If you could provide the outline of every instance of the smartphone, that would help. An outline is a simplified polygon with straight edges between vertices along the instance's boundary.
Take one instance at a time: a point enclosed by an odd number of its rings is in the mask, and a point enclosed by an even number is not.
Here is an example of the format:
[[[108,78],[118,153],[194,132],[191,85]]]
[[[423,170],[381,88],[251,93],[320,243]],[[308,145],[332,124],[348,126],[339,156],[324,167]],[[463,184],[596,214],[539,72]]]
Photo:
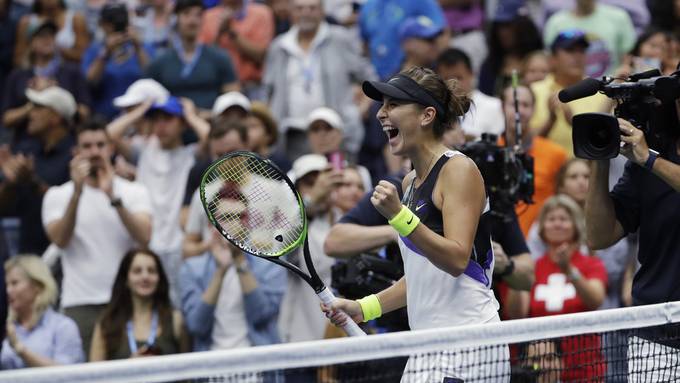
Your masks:
[[[345,161],[343,153],[339,151],[334,152],[330,153],[327,156],[328,160],[334,170],[341,170],[345,168]]]

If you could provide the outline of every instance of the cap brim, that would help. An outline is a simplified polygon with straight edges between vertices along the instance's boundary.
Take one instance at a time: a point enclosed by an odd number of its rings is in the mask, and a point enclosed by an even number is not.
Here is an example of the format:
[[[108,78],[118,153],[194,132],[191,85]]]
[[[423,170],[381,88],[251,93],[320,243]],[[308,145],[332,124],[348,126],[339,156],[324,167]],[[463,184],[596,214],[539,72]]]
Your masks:
[[[553,51],[559,49],[569,49],[577,46],[581,46],[585,49],[589,49],[590,44],[585,38],[583,39],[576,39],[574,40],[561,43],[554,46],[552,48]]]
[[[408,100],[412,98],[407,93],[392,85],[387,83],[376,81],[364,81],[362,85],[362,89],[365,95],[372,99],[377,101],[382,102],[385,96],[396,99]]]
[[[140,103],[144,101],[139,97],[135,97],[134,95],[124,94],[124,95],[114,98],[113,103],[114,106],[118,108],[123,108],[132,106]]]
[[[50,104],[49,100],[42,93],[29,88],[25,92],[26,97],[32,104],[54,109]]]
[[[247,108],[246,106],[239,103],[233,103],[235,104],[230,104],[226,106],[221,106],[218,108],[212,110],[211,113],[214,116],[218,116],[230,109],[235,108],[241,109],[242,110],[246,113],[250,113],[250,108]]]
[[[430,26],[432,27],[426,29],[420,34],[420,38],[423,39],[430,40],[435,38],[440,35],[444,32],[444,29],[438,26],[434,25]]]
[[[164,106],[153,106],[148,110],[147,115],[148,115],[158,111],[171,115],[179,117],[182,117],[183,115],[181,111],[179,111],[175,108]]]

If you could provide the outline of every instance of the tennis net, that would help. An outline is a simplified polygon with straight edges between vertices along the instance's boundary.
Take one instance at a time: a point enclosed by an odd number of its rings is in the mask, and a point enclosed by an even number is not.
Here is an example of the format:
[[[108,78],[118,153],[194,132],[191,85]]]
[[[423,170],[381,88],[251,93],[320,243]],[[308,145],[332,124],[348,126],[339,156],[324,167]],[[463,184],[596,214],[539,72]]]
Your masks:
[[[298,343],[235,350],[215,351],[56,367],[0,372],[0,382],[112,382],[285,382],[513,382],[659,382],[680,381],[680,302],[467,326]]]

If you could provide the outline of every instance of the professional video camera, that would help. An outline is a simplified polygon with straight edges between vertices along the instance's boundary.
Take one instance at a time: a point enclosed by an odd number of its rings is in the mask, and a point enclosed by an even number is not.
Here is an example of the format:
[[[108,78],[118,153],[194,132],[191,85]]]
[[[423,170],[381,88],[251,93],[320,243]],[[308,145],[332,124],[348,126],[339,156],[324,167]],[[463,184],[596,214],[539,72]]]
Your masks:
[[[339,294],[348,299],[358,299],[370,294],[377,293],[389,287],[400,279],[404,274],[403,266],[397,245],[387,245],[386,251],[388,255],[387,259],[371,254],[361,254],[349,259],[345,262],[339,262],[332,266],[332,282],[331,286],[337,290]],[[387,328],[391,331],[400,331],[408,329],[408,321],[405,309],[401,309],[385,315],[377,319],[378,325]]]
[[[590,96],[600,92],[617,102],[614,116],[602,113],[586,113],[573,116],[573,138],[574,152],[577,157],[587,159],[608,159],[616,157],[619,153],[621,137],[616,116],[629,121],[644,132],[646,141],[650,147],[663,152],[665,145],[679,134],[672,129],[677,129],[678,118],[674,101],[680,96],[680,70],[669,76],[662,76],[659,70],[655,69],[631,75],[623,83],[614,83],[614,78],[605,76],[601,80],[589,78],[561,91],[558,96],[559,100],[564,103]]]
[[[474,161],[482,174],[490,201],[492,214],[502,217],[507,218],[517,202],[522,201],[532,204],[532,196],[534,192],[534,177],[533,158],[517,147],[502,147],[497,144],[497,136],[489,134],[482,134],[481,140],[465,144],[460,150]]]

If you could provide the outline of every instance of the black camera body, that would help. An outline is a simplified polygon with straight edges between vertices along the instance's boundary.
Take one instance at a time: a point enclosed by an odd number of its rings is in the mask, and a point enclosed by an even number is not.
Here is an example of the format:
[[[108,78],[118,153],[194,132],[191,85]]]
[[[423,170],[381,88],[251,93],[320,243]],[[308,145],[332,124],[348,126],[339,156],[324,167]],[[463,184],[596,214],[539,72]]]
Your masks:
[[[332,287],[336,288],[341,295],[349,299],[356,299],[361,298],[368,294],[372,294],[377,293],[389,287],[404,275],[403,268],[394,262],[375,255],[364,253],[352,258],[348,262],[340,263],[336,263],[332,268]]]
[[[507,218],[514,209],[517,202],[522,201],[529,204],[533,203],[532,198],[534,191],[534,166],[533,157],[519,149],[512,147],[502,147],[497,144],[497,136],[483,133],[480,141],[466,143],[460,150],[473,160],[479,169],[483,177],[487,194],[490,200],[492,214],[502,217]]]
[[[375,294],[391,286],[405,274],[397,245],[391,245],[387,247],[389,253],[393,253],[392,259],[385,259],[376,255],[364,253],[351,258],[344,262],[339,262],[332,266],[332,287],[337,290],[339,294],[348,299],[358,299],[370,294]],[[387,328],[391,331],[403,331],[409,329],[406,308],[383,315],[376,320],[379,326]]]
[[[559,95],[560,101],[567,102],[601,92],[617,102],[614,116],[602,113],[586,113],[574,116],[572,137],[575,155],[580,158],[597,160],[615,158],[619,153],[621,140],[617,117],[627,120],[643,131],[646,141],[650,147],[663,153],[666,145],[677,137],[679,132],[673,131],[678,122],[675,101],[680,95],[680,71],[668,76],[662,76],[658,69],[632,75],[624,83],[613,83],[613,78],[605,77],[601,80],[589,78],[561,91]]]

